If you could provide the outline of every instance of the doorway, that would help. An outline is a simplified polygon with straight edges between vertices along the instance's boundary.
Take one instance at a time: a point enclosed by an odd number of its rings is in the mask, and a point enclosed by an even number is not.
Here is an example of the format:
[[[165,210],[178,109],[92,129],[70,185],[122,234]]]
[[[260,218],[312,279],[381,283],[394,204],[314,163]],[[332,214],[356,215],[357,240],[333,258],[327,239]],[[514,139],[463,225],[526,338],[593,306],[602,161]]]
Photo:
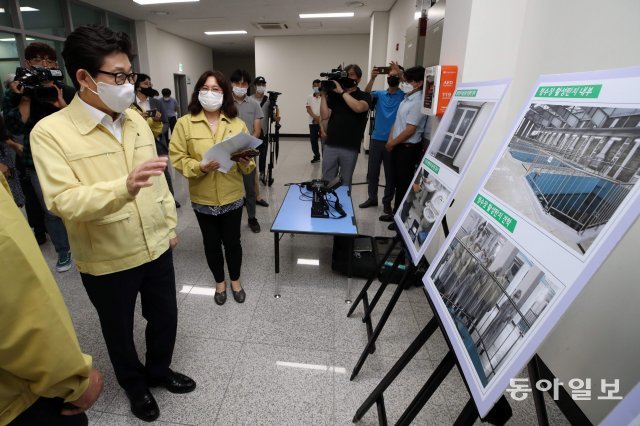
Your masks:
[[[178,103],[179,109],[179,116],[185,115],[188,111],[189,95],[187,91],[187,87],[186,76],[183,74],[174,74],[174,89],[175,97]]]

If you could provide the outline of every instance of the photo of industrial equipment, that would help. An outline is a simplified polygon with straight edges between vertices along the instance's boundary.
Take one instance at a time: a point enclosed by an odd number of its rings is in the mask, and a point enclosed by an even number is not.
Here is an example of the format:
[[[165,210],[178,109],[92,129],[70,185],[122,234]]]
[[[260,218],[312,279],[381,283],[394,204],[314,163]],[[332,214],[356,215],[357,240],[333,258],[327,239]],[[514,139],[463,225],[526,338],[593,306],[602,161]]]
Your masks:
[[[535,224],[578,253],[584,254],[588,251],[604,227],[627,197],[640,177],[640,109],[578,106],[532,103],[518,127],[508,146],[484,188],[504,201]]]
[[[502,363],[522,345],[527,334],[547,307],[554,302],[554,297],[559,295],[559,285],[552,282],[539,267],[481,214],[472,208],[430,277],[445,304],[481,382],[486,386],[496,374]]]
[[[419,252],[429,233],[433,227],[442,211],[448,207],[447,204],[450,192],[438,179],[433,176],[424,168],[420,168],[413,183],[406,196],[401,208],[400,217],[406,231],[417,252]]]

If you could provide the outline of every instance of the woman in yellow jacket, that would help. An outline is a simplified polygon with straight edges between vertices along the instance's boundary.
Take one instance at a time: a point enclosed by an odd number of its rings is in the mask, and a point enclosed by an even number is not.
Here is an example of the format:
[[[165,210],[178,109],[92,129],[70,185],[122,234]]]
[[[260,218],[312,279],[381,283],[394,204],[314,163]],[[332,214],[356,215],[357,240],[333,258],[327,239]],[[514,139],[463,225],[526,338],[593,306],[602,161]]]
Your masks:
[[[218,171],[219,163],[215,161],[202,162],[204,155],[212,146],[241,132],[249,133],[243,121],[237,117],[238,112],[233,99],[231,85],[220,71],[207,71],[201,75],[196,84],[189,106],[189,114],[182,117],[177,121],[170,143],[170,158],[174,167],[188,179],[191,200],[202,234],[207,262],[216,282],[215,302],[220,306],[226,302],[226,285],[224,269],[224,260],[226,259],[234,299],[239,303],[243,303],[246,295],[240,284],[240,275],[242,259],[242,251],[240,235],[244,190],[242,174],[247,175],[255,168],[255,162],[250,159],[241,159],[226,173]]]

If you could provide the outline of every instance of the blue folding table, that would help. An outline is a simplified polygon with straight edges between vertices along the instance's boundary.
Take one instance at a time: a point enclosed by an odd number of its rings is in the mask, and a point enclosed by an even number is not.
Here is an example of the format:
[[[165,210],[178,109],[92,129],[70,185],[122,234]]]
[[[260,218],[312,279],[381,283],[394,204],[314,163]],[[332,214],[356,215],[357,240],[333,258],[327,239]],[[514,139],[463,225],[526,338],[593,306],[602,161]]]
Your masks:
[[[274,233],[275,273],[275,297],[280,298],[278,277],[280,264],[279,259],[279,242],[283,233],[297,234],[311,234],[341,236],[349,236],[349,242],[348,277],[346,299],[346,303],[351,303],[350,292],[351,282],[353,242],[358,232],[349,186],[341,186],[335,190],[346,216],[338,219],[328,218],[311,218],[311,200],[302,198],[299,185],[291,185],[288,190],[270,230]]]

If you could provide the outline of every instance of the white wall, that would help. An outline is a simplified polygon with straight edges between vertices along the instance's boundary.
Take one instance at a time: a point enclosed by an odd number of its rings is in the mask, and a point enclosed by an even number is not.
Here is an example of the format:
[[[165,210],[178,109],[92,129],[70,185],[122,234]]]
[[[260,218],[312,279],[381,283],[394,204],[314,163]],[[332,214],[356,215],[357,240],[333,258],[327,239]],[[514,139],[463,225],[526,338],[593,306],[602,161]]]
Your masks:
[[[255,37],[255,55],[256,73],[267,79],[268,89],[284,93],[278,99],[282,119],[280,132],[286,134],[309,134],[308,115],[305,108],[306,98],[312,91],[312,80],[319,78],[319,73],[328,71],[340,64],[357,63],[363,70],[363,76],[360,85],[361,90],[367,83],[366,69],[368,61],[369,43],[369,35],[310,36],[272,37]]]
[[[136,21],[136,30],[140,67],[139,71],[150,75],[154,86],[158,91],[166,87],[171,89],[175,95],[173,74],[183,74],[187,76],[187,81],[191,80],[191,84],[187,84],[187,89],[190,94],[197,79],[205,71],[213,67],[211,48],[163,31],[157,28],[154,24],[144,21]],[[183,71],[179,71],[179,64],[183,64]]]
[[[594,0],[524,0],[515,2],[511,0],[484,0],[471,3],[467,0],[447,0],[441,63],[457,64],[460,68],[459,80],[467,82],[512,77],[511,86],[488,131],[477,156],[463,182],[456,202],[447,215],[450,224],[454,223],[469,199],[493,156],[509,131],[538,75],[632,66],[640,65],[640,50],[637,46],[640,30],[637,19],[640,14],[640,3],[636,0],[618,0],[604,3]],[[640,268],[636,259],[637,242],[640,237],[640,223],[636,222],[585,288],[538,351],[542,359],[562,382],[566,383],[573,378],[593,378],[593,400],[576,402],[594,424],[599,423],[618,401],[598,401],[600,378],[621,379],[621,393],[625,395],[640,379],[640,331],[637,314],[640,303],[640,288],[637,284]]]
[[[392,61],[397,61],[402,64],[404,56],[405,39],[406,29],[413,24],[417,26],[417,22],[414,17],[416,9],[416,0],[397,0],[391,9],[389,15],[389,37],[387,45],[387,62]],[[395,45],[399,45],[397,51]]]

